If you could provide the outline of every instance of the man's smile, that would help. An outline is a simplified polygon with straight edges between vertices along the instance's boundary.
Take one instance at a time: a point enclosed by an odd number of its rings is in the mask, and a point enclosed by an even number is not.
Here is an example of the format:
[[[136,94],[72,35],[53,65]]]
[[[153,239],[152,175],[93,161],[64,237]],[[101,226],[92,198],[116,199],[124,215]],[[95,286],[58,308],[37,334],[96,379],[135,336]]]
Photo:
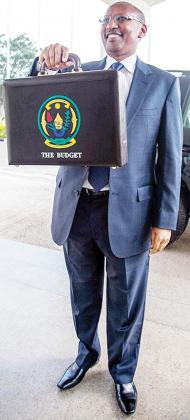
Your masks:
[[[111,39],[115,40],[113,39],[118,39],[118,37],[122,37],[123,35],[122,33],[118,32],[109,32],[105,34],[106,39]]]

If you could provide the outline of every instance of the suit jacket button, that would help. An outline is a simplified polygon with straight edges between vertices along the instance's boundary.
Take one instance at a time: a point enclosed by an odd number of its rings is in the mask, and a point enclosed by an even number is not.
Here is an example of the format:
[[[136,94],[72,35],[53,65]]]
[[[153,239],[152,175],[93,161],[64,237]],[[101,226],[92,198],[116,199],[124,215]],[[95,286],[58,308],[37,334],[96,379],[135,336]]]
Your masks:
[[[81,193],[77,190],[74,190],[75,197],[76,196],[77,196]]]

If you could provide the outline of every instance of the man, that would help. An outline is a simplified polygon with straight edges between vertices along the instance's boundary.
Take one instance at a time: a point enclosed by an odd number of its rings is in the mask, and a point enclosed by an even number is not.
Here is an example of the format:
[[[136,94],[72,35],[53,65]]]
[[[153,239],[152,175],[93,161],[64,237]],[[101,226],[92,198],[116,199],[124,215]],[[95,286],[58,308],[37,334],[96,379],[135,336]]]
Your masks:
[[[135,412],[137,400],[137,391],[133,381],[137,363],[143,322],[150,251],[154,253],[163,250],[170,240],[171,229],[175,230],[177,218],[180,186],[182,125],[178,81],[173,75],[146,64],[137,58],[136,51],[139,41],[146,35],[147,29],[143,13],[128,2],[118,2],[109,7],[102,22],[101,34],[107,57],[101,61],[84,64],[82,70],[108,69],[113,65],[124,74],[126,83],[126,102],[128,145],[128,164],[120,168],[97,168],[81,166],[60,167],[57,177],[52,224],[52,234],[56,243],[64,246],[65,257],[71,285],[71,298],[73,315],[76,332],[79,339],[78,355],[75,361],[66,371],[58,384],[59,389],[67,389],[75,386],[82,380],[88,369],[96,363],[100,356],[100,344],[97,331],[102,302],[104,267],[104,260],[106,260],[107,280],[107,335],[109,370],[115,383],[117,401],[122,411],[127,415]],[[39,62],[45,61],[50,70],[69,70],[72,63],[68,59],[68,49],[60,44],[56,44],[43,49]]]

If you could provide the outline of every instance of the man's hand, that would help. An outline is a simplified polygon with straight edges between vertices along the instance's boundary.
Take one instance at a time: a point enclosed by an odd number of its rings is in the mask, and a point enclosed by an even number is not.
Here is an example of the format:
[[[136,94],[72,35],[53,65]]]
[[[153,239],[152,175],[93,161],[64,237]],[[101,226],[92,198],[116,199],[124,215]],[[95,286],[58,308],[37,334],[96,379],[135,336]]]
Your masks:
[[[72,65],[73,63],[74,62],[68,60],[69,55],[69,51],[67,47],[65,47],[60,44],[56,43],[44,48],[41,53],[39,57],[39,61],[41,65],[45,60],[48,69],[53,70],[57,70],[66,68]]]
[[[163,250],[166,247],[170,240],[171,236],[171,230],[154,227],[152,228],[151,237],[151,247],[150,254],[153,254]]]

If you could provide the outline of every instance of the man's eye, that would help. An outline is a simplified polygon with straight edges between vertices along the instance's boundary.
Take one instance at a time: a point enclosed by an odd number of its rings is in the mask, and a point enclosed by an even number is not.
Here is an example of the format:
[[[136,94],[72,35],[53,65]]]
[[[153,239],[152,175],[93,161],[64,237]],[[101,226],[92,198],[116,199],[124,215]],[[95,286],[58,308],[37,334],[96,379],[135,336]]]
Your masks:
[[[118,23],[122,23],[126,21],[131,20],[127,17],[123,16],[117,16],[117,21]]]
[[[104,17],[102,21],[103,24],[108,24],[110,20],[110,18],[108,17]]]

